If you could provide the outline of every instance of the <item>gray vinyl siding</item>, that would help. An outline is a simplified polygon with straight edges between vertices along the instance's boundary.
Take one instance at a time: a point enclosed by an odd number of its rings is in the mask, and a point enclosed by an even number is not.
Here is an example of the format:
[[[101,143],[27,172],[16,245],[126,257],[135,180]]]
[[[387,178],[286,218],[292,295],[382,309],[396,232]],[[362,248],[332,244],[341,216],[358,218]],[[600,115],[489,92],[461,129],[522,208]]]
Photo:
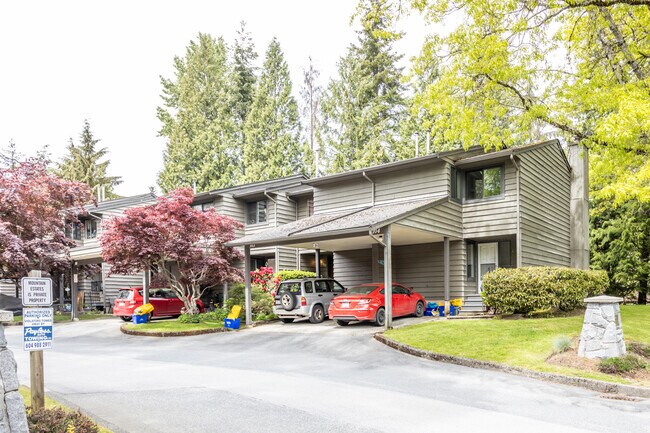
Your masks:
[[[445,162],[438,161],[433,164],[392,172],[380,175],[370,176],[375,183],[375,204],[379,204],[383,203],[411,198],[421,198],[436,195],[442,195],[447,193],[447,182],[448,176]]]
[[[276,201],[275,206],[277,206],[277,225],[286,224],[297,220],[297,213],[296,204],[288,199],[285,195],[277,195],[275,198]]]
[[[230,217],[241,223],[243,225],[245,222],[246,209],[245,202],[234,198],[228,194],[217,198],[214,203],[216,212]],[[244,235],[244,228],[236,230],[236,237],[240,237]]]
[[[382,174],[368,174],[375,184],[375,204],[447,194],[448,188],[448,171],[446,163],[439,160],[425,166],[407,168]],[[330,184],[318,185],[314,187],[314,214],[331,212],[341,209],[350,209],[372,206],[372,186],[371,182],[360,176],[359,177]]]
[[[277,265],[277,270],[293,270],[297,269],[297,251],[295,248],[277,247],[278,253],[279,262]]]
[[[334,264],[333,266],[334,278],[347,288],[360,284],[372,282],[372,256],[371,249],[362,249],[358,250],[354,250],[334,252],[333,257]]]
[[[505,162],[505,189],[503,197],[480,200],[463,204],[463,218],[464,234],[466,238],[477,238],[493,236],[500,236],[516,234],[517,228],[517,201],[516,178],[516,171],[511,162]]]
[[[547,146],[520,154],[520,177],[521,199],[520,203],[521,221],[521,252],[522,266],[570,266],[570,172],[558,148],[554,146]]]
[[[371,206],[372,202],[371,191],[371,183],[363,178],[354,178],[331,184],[321,185],[314,187],[314,214],[318,214],[330,212],[340,209],[350,209]]]
[[[107,263],[102,263],[102,269],[104,293],[105,299],[111,301],[116,297],[119,289],[131,287],[141,287],[143,278],[142,273],[131,275],[115,274],[109,275],[110,267]]]
[[[306,197],[300,197],[297,199],[298,213],[298,219],[303,219],[308,217],[309,215],[309,201],[314,199],[310,196]]]
[[[436,243],[412,245],[395,247],[393,257],[393,281],[411,288],[422,294],[428,301],[439,301],[444,300],[444,246],[442,242]],[[462,297],[464,285],[464,242],[460,241],[450,242],[450,295],[451,299]]]
[[[12,282],[6,282],[2,281],[4,282],[0,282],[0,294],[3,294],[9,296],[15,297],[16,293],[16,287],[14,283]]]
[[[434,232],[446,236],[458,238],[462,238],[463,234],[462,215],[462,208],[460,204],[453,202],[447,202],[419,212],[399,221],[399,225],[410,227],[426,231]]]

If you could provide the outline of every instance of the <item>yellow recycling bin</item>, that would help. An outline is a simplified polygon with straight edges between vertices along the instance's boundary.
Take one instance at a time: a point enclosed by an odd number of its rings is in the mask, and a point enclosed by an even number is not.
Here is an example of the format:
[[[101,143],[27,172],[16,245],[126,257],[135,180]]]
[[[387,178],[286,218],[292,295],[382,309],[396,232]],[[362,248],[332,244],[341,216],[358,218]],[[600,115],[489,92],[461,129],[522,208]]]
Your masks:
[[[134,314],[138,315],[142,315],[151,313],[154,309],[153,305],[150,302],[139,307],[134,310]]]

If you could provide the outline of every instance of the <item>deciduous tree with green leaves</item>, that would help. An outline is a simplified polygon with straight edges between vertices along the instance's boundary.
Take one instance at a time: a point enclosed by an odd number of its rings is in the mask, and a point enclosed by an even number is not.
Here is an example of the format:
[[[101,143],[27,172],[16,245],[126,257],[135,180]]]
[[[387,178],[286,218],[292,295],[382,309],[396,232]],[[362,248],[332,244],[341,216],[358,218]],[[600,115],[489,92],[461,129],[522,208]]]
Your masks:
[[[175,79],[161,78],[163,105],[157,109],[158,118],[163,123],[159,134],[167,139],[167,144],[164,154],[164,166],[158,177],[159,186],[165,192],[181,187],[196,187],[197,191],[204,191],[234,185],[237,181],[239,170],[239,149],[237,144],[235,106],[231,83],[232,74],[227,59],[227,47],[222,38],[216,39],[208,34],[200,33],[196,41],[191,41],[183,57],[174,57]]]
[[[96,196],[101,191],[108,199],[118,197],[114,192],[114,187],[118,185],[122,182],[120,176],[109,176],[107,173],[110,160],[104,159],[107,155],[108,151],[106,147],[96,148],[101,139],[96,139],[91,131],[89,121],[85,118],[80,138],[80,144],[76,145],[71,137],[67,149],[67,154],[59,164],[56,170],[58,176],[62,179],[84,183],[89,186]]]
[[[449,32],[428,37],[419,59],[437,61],[441,75],[417,96],[421,105],[434,120],[431,127],[434,142],[452,142],[466,147],[476,145],[492,148],[522,144],[557,135],[591,148],[592,181],[600,187],[593,191],[594,198],[623,203],[631,199],[648,202],[650,195],[650,0],[523,0],[519,1],[447,0],[412,0],[411,5],[421,12],[429,23],[438,24],[456,22]]]
[[[292,94],[292,86],[288,66],[278,41],[274,38],[267,49],[262,72],[257,84],[253,103],[245,124],[245,143],[243,157],[244,167],[243,182],[253,182],[267,180],[294,174],[303,170],[302,147],[300,143],[300,125],[297,104]]]
[[[353,17],[360,25],[357,42],[349,46],[347,52],[338,62],[338,77],[329,83],[322,105],[324,120],[325,139],[330,153],[330,172],[337,172],[384,163],[394,158],[394,146],[401,141],[399,134],[399,126],[404,113],[402,70],[396,65],[402,56],[394,52],[393,45],[403,34],[395,30],[396,12],[394,5],[388,0],[361,0]]]

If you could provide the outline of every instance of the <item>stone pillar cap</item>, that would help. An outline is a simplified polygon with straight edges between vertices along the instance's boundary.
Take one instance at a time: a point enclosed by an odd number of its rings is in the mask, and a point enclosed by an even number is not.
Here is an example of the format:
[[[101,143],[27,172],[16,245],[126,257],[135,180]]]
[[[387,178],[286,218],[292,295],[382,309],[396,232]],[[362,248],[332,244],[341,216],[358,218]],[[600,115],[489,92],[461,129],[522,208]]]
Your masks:
[[[0,323],[11,322],[13,322],[14,313],[10,311],[4,310],[0,310]]]
[[[593,297],[583,299],[585,303],[620,303],[624,302],[624,299],[620,297],[617,297],[605,295],[601,295]]]

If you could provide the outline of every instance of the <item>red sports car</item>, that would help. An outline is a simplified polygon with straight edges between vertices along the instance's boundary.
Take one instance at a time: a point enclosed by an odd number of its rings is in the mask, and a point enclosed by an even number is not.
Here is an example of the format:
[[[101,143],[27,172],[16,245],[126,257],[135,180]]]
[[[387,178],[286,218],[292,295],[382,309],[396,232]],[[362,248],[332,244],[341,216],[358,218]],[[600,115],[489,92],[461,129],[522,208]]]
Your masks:
[[[173,290],[167,288],[149,289],[149,302],[153,305],[154,309],[152,316],[160,317],[171,316],[179,316],[184,306],[183,301],[178,298]],[[121,317],[125,321],[131,321],[134,310],[143,304],[142,287],[128,288],[120,289],[117,297],[114,302],[113,311],[113,315]],[[196,305],[202,313],[204,310],[204,304],[199,300]]]
[[[384,283],[370,283],[351,288],[343,294],[336,297],[331,301],[328,312],[329,318],[334,319],[338,325],[345,326],[351,321],[372,321],[378,326],[383,326],[385,322]],[[393,284],[392,291],[392,301],[393,317],[412,315],[419,317],[423,315],[425,308],[425,300],[423,296],[399,284]]]

